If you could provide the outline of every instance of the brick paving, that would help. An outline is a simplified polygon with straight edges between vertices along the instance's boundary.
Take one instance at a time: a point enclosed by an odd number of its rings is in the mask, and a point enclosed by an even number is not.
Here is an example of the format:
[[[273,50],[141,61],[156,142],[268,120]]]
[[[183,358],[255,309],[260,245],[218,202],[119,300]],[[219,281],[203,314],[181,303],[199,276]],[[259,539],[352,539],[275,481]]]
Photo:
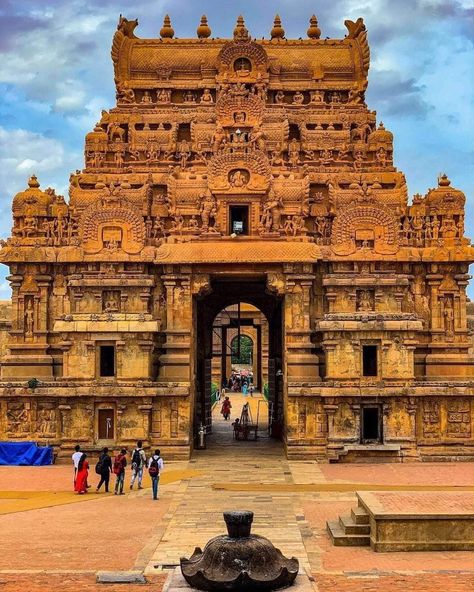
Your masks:
[[[426,591],[461,592],[474,590],[474,552],[444,552],[376,553],[365,547],[334,547],[327,536],[325,523],[349,512],[357,503],[353,483],[400,485],[472,486],[473,463],[345,465],[319,465],[310,461],[286,461],[281,445],[262,438],[256,442],[233,441],[231,424],[223,422],[216,409],[214,435],[207,450],[196,453],[190,462],[167,463],[167,471],[174,477],[160,486],[160,502],[153,503],[149,489],[133,492],[119,498],[102,494],[89,500],[0,515],[0,588],[2,592],[69,590],[121,592],[151,589],[160,592],[166,573],[154,567],[175,565],[182,555],[190,554],[196,546],[203,546],[209,538],[225,531],[222,515],[224,509],[252,509],[255,513],[254,532],[267,536],[287,555],[295,555],[314,576],[316,589],[321,592],[342,591]],[[28,467],[0,467],[0,492],[10,500],[0,498],[0,505],[23,503],[29,492],[48,492],[52,499],[60,492],[70,491],[71,467],[56,466],[33,470]],[[95,584],[96,570],[144,570],[154,581],[146,585]],[[300,485],[327,485],[349,483],[339,490],[305,489]],[[239,415],[242,399],[233,395],[233,418]],[[216,483],[225,484],[229,489],[215,489]],[[257,401],[252,401],[252,411],[256,412]]]

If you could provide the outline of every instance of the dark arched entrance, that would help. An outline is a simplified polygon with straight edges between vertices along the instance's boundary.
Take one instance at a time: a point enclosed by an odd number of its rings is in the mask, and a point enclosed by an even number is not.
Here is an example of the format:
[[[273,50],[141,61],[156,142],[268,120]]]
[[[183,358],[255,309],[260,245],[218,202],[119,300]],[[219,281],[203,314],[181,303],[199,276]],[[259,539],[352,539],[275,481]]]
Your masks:
[[[260,310],[265,316],[268,322],[269,330],[268,353],[268,392],[269,408],[272,412],[269,418],[271,435],[277,439],[282,436],[284,418],[283,409],[283,389],[282,370],[283,366],[282,339],[282,298],[267,291],[266,278],[229,278],[215,278],[211,282],[212,291],[206,295],[196,297],[194,304],[194,313],[196,333],[195,340],[195,371],[194,434],[196,435],[201,423],[207,427],[208,431],[212,430],[211,406],[213,341],[212,336],[214,318],[226,307],[243,302],[251,304]]]

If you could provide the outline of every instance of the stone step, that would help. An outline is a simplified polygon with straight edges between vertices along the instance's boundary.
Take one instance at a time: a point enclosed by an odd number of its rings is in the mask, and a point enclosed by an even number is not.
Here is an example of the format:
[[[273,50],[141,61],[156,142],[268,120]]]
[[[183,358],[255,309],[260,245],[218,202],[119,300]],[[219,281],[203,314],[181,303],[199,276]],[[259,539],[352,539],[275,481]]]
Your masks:
[[[339,522],[340,521],[327,521],[327,529],[332,541],[335,546],[370,546],[370,535],[354,534],[345,534]]]
[[[363,507],[359,506],[358,507],[352,508],[351,511],[351,517],[352,519],[356,524],[367,525],[369,524],[369,516],[365,509]]]
[[[354,521],[351,516],[339,516],[339,522],[341,527],[347,535],[355,534],[368,535],[370,534],[370,524],[359,524]]]

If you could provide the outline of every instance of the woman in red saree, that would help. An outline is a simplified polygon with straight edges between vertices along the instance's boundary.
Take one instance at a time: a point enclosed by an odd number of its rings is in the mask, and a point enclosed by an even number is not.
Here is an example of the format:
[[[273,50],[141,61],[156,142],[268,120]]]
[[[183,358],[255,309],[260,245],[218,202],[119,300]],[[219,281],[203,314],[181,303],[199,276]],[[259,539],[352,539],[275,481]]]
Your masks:
[[[88,486],[87,482],[88,474],[89,464],[87,460],[87,456],[84,452],[79,460],[74,489],[79,494],[83,494],[87,493]]]

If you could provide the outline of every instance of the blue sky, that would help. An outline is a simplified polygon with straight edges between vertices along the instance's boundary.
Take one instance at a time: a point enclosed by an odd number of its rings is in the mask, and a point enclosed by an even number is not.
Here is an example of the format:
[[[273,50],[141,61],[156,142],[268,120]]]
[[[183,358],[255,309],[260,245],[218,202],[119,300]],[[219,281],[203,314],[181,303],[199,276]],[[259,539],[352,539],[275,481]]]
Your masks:
[[[307,0],[136,0],[129,2],[113,0],[0,0],[1,31],[0,44],[0,237],[9,235],[11,223],[11,199],[15,193],[25,188],[27,176],[36,173],[43,187],[52,186],[67,196],[69,172],[83,166],[83,139],[100,116],[101,109],[113,106],[115,101],[110,46],[120,12],[129,19],[138,18],[140,23],[135,32],[140,37],[157,37],[165,13],[170,14],[177,37],[194,37],[201,14],[207,14],[213,37],[231,37],[237,14],[242,13],[253,37],[268,37],[276,12],[280,15],[288,38],[305,37],[310,15],[317,14],[323,36],[342,38],[345,34],[344,20],[363,16],[368,30],[371,58],[367,103],[395,136],[395,163],[406,175],[410,194],[423,193],[436,184],[437,174],[446,172],[454,185],[467,193],[466,233],[474,238],[474,42],[474,0],[337,0],[316,2]],[[0,274],[0,299],[11,295],[5,278],[6,268]]]

